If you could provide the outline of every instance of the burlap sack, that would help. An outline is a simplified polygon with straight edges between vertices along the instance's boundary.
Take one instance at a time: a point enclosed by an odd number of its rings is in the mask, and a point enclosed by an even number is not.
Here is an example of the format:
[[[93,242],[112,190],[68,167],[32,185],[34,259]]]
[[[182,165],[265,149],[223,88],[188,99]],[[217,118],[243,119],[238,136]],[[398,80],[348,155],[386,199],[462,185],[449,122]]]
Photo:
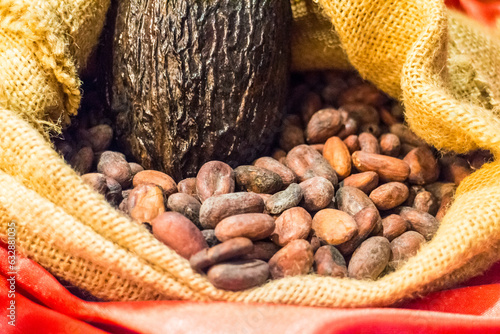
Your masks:
[[[373,282],[313,276],[294,277],[273,281],[263,286],[242,292],[228,292],[216,289],[203,277],[193,272],[188,262],[160,243],[147,231],[111,208],[100,195],[91,191],[34,128],[49,116],[73,114],[78,100],[76,70],[82,64],[98,33],[88,31],[101,26],[107,1],[38,1],[50,4],[52,19],[44,22],[40,7],[28,1],[0,1],[3,18],[1,28],[0,76],[5,92],[0,116],[0,233],[5,234],[10,221],[15,220],[17,228],[17,248],[58,276],[104,299],[117,300],[176,299],[263,302],[342,307],[382,306],[457,283],[484,270],[500,257],[500,164],[496,161],[469,176],[458,188],[456,198],[435,237],[399,270]],[[440,1],[422,0],[400,1],[372,0],[357,1],[319,0],[319,6],[301,1],[292,1],[295,17],[293,48],[295,69],[348,67],[347,59],[362,75],[405,104],[407,120],[414,131],[438,148],[462,152],[479,147],[489,149],[497,156],[499,152],[500,127],[497,102],[500,88],[499,71],[499,41],[494,35],[458,14],[447,11]],[[36,21],[24,26],[27,17]],[[37,26],[45,27],[39,36]]]

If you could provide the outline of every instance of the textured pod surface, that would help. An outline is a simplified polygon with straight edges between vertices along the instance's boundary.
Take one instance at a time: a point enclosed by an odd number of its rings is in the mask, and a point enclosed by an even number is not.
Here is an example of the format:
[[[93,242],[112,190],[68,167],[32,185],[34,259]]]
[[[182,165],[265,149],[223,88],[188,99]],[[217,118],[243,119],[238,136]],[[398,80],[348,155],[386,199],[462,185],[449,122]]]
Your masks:
[[[290,53],[288,40],[291,17],[290,3],[286,0],[252,1],[243,2],[223,0],[162,1],[158,0],[136,1],[120,1],[116,9],[116,16],[109,21],[108,51],[110,63],[106,77],[109,103],[116,116],[117,135],[127,151],[146,168],[159,169],[178,179],[182,176],[192,176],[204,162],[215,159],[229,161],[231,165],[250,162],[269,145],[278,129],[286,93]]]

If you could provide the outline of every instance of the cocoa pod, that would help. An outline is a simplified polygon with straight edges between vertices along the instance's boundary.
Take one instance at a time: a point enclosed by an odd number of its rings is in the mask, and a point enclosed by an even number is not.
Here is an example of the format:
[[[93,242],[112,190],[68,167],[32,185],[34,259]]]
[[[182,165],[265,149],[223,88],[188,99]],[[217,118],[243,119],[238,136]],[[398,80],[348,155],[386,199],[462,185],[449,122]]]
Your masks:
[[[382,219],[383,232],[383,236],[390,241],[397,237],[406,232],[409,226],[408,222],[400,216],[395,214],[392,214]]]
[[[349,176],[351,172],[351,156],[349,150],[343,141],[338,137],[330,137],[326,142],[323,151],[323,156],[333,168],[340,179],[343,179]]]
[[[310,244],[305,240],[300,239],[292,241],[276,253],[269,261],[269,265],[270,273],[273,279],[277,279],[289,276],[303,275],[307,274],[311,270],[313,262],[313,253]]]
[[[366,194],[368,194],[374,189],[378,186],[379,180],[378,173],[370,171],[351,175],[342,181],[344,187],[351,187],[358,188]]]
[[[259,260],[238,260],[214,265],[207,271],[207,278],[216,288],[233,291],[245,290],[265,283],[269,276],[269,266],[266,262]]]
[[[326,207],[333,201],[334,195],[335,190],[331,182],[326,179],[322,177],[314,177],[304,181],[299,184],[302,190],[303,195],[303,199],[301,205],[307,210],[312,211],[316,211],[322,209]]]
[[[326,245],[319,248],[316,252],[314,256],[315,271],[318,275],[336,277],[342,278],[347,276],[347,268],[345,260],[341,253],[333,246],[329,245]]]
[[[402,182],[406,180],[410,173],[410,168],[406,162],[396,158],[383,155],[368,153],[361,151],[357,151],[352,154],[353,165],[361,172],[372,171],[376,172],[379,176],[380,180],[387,182],[395,181]]]
[[[242,256],[252,251],[254,246],[251,240],[242,237],[228,240],[211,248],[205,248],[191,256],[189,260],[191,265],[195,270],[200,271],[212,265]]]
[[[279,175],[269,170],[262,168],[254,166],[248,165],[243,165],[238,167],[234,170],[236,183],[238,184],[238,186],[245,190],[254,192],[259,193],[263,193],[272,194],[279,191],[283,188],[283,181]]]
[[[303,192],[301,186],[295,183],[288,186],[285,190],[278,192],[273,195],[265,202],[266,210],[271,214],[279,214],[286,210],[296,206],[299,204],[303,197]]]
[[[276,244],[280,246],[284,246],[294,240],[301,239],[306,239],[311,231],[312,221],[311,215],[304,209],[300,207],[294,207],[283,212],[275,221],[275,228],[271,236],[271,240]]]
[[[376,137],[372,134],[367,132],[362,132],[364,133],[359,134],[358,138],[359,142],[360,150],[369,153],[378,154],[380,153],[380,149],[378,141]]]
[[[399,182],[390,182],[380,186],[372,191],[369,196],[377,208],[381,210],[388,210],[396,207],[400,205],[408,199],[409,193],[408,187],[404,184]]]
[[[160,187],[164,191],[165,196],[169,196],[172,194],[177,192],[177,185],[173,179],[168,175],[164,173],[158,171],[152,170],[145,170],[136,174],[133,179],[133,183],[134,187],[143,184],[154,184]]]
[[[405,156],[403,160],[407,163],[410,168],[410,173],[408,177],[409,182],[415,184],[422,185],[432,183],[436,181],[439,176],[439,167],[438,163],[433,154],[431,150],[424,146],[418,147],[412,150]]]
[[[200,169],[196,177],[196,192],[201,202],[203,202],[208,198],[215,195],[220,195],[234,192],[235,188],[235,175],[233,169],[225,163],[220,161],[211,161],[204,164]]]
[[[391,256],[390,260],[389,265],[392,269],[397,269],[403,265],[409,258],[415,255],[420,248],[425,242],[425,238],[420,234],[414,231],[409,231],[402,234],[391,242]]]
[[[381,219],[378,211],[371,207],[367,207],[356,214],[353,218],[357,225],[357,230],[355,235],[347,241],[337,246],[340,252],[344,255],[351,254],[370,234],[379,223]]]
[[[326,109],[322,109],[316,112],[311,118],[307,125],[305,132],[306,137],[306,141],[311,144],[319,143],[323,143],[329,138],[333,136],[341,129],[342,125],[341,113],[337,110],[332,108],[328,108]]]
[[[381,135],[379,144],[380,146],[380,150],[381,154],[396,157],[399,155],[401,148],[401,143],[399,137],[391,133],[386,133],[386,134]]]
[[[358,228],[354,219],[348,214],[342,211],[333,209],[324,209],[318,212],[317,212],[312,221],[312,228],[316,236],[328,243],[332,245],[338,245],[350,240],[357,232]]]
[[[215,234],[218,240],[222,242],[239,237],[244,237],[253,240],[260,240],[268,237],[273,233],[275,226],[275,219],[269,215],[261,213],[246,213],[227,217],[220,221],[215,228]]]
[[[333,186],[336,186],[338,182],[338,178],[334,170],[330,165],[323,157],[322,155],[312,148],[306,145],[300,145],[293,148],[288,154],[286,160],[286,165],[298,176],[298,180],[301,182],[313,177],[320,176],[325,178],[331,182]]]
[[[418,232],[423,235],[426,240],[430,240],[434,235],[439,227],[439,221],[434,217],[428,213],[409,207],[402,207],[397,211],[399,211],[399,215],[409,223],[412,229]]]
[[[296,182],[296,175],[287,167],[278,161],[270,157],[262,157],[254,161],[253,165],[262,168],[269,170],[277,174],[281,177],[284,186],[287,186],[291,184]],[[286,152],[284,156],[286,157]]]
[[[199,216],[201,205],[201,203],[194,197],[184,193],[176,193],[169,196],[167,203],[167,208],[173,211],[180,213],[192,221],[196,226],[201,227],[199,220]]]
[[[108,151],[104,151],[100,156],[97,166],[97,171],[107,176],[112,178],[118,182],[123,188],[127,188],[131,184],[132,178],[132,173],[129,165],[123,155],[116,152]]]
[[[137,221],[141,223],[150,222],[165,211],[163,192],[159,186],[152,184],[140,184],[133,189],[130,193],[127,200],[127,205],[130,216]]]
[[[364,241],[354,252],[349,262],[348,269],[348,273],[349,277],[362,280],[375,280],[384,270],[387,266],[389,262],[391,254],[391,243],[384,237],[375,236]]]

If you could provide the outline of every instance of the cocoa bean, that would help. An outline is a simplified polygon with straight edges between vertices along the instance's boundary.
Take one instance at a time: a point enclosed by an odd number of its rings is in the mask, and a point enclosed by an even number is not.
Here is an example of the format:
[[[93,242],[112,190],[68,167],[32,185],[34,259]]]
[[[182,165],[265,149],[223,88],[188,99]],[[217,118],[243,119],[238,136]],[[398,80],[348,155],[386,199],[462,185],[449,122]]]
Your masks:
[[[341,113],[337,110],[332,108],[328,108],[326,109],[322,109],[316,112],[311,118],[307,125],[305,133],[306,141],[311,144],[318,143],[323,143],[329,138],[337,133],[341,129],[342,125]]]
[[[201,227],[199,220],[199,216],[201,205],[201,203],[194,197],[184,193],[176,193],[169,196],[167,203],[167,208],[173,211],[180,213],[192,221],[197,227]]]
[[[276,252],[281,248],[274,243],[266,241],[256,241],[252,251],[248,252],[241,257],[244,259],[257,259],[265,261],[269,261]]]
[[[367,207],[377,208],[373,202],[364,192],[357,188],[345,186],[338,190],[335,196],[336,200],[337,206],[339,210],[343,211],[352,216],[353,216],[363,209]]]
[[[270,273],[273,279],[277,279],[289,276],[303,275],[307,274],[311,270],[313,262],[313,253],[310,244],[305,240],[300,239],[292,241],[276,253],[269,261],[269,265]]]
[[[311,118],[317,111],[321,109],[322,105],[322,103],[321,99],[319,95],[313,92],[308,92],[305,97],[303,102],[300,108],[300,114],[302,115],[302,119],[305,125],[309,122]]]
[[[399,159],[383,155],[368,153],[361,151],[357,151],[352,154],[353,165],[361,172],[374,171],[379,175],[380,180],[387,182],[395,181],[402,182],[406,180],[410,173],[410,168],[406,162]]]
[[[378,141],[376,137],[372,134],[367,132],[362,132],[358,137],[360,147],[361,151],[363,151],[369,153],[378,154],[380,153],[380,149]]]
[[[388,126],[391,126],[397,123],[398,123],[398,119],[388,110],[384,108],[380,108],[382,109],[379,109],[379,115],[382,122],[384,124]],[[399,139],[398,137],[398,141],[399,143]]]
[[[347,276],[347,269],[345,260],[341,253],[332,245],[326,245],[319,248],[316,252],[314,256],[315,270],[318,275],[336,277],[342,278]]]
[[[396,157],[399,155],[401,149],[401,145],[399,137],[391,133],[385,133],[387,134],[383,134],[380,138],[380,150],[381,154]]]
[[[349,262],[348,269],[348,275],[352,278],[364,280],[375,280],[384,270],[387,266],[389,262],[391,254],[391,246],[389,241],[383,237],[375,236],[364,241],[354,252]]]
[[[425,242],[425,238],[420,234],[414,231],[409,231],[402,234],[391,242],[391,256],[390,260],[389,265],[392,269],[397,269],[401,267],[409,258],[415,255],[420,248]]]
[[[199,198],[197,194],[196,187],[196,178],[186,178],[178,183],[177,186],[178,192],[183,193],[185,193],[192,196],[196,198]]]
[[[96,152],[104,151],[108,149],[112,140],[113,136],[113,130],[109,125],[105,124],[101,124],[88,129],[88,138],[85,138],[91,143],[92,149]]]
[[[121,202],[123,198],[122,191],[122,186],[117,181],[110,177],[106,177],[106,185],[108,190],[105,196],[106,201],[108,201],[111,205],[116,206]]]
[[[388,210],[396,207],[400,205],[408,199],[409,193],[408,187],[404,184],[399,182],[390,182],[380,186],[372,191],[369,196],[377,208],[381,210]]]
[[[368,194],[374,189],[378,186],[379,180],[378,173],[370,171],[368,172],[364,172],[350,175],[350,176],[343,180],[343,187],[351,187],[358,188],[366,194]]]
[[[399,214],[403,219],[407,220],[410,225],[412,229],[418,232],[423,235],[426,240],[430,240],[434,235],[439,227],[439,221],[434,217],[428,213],[409,207],[401,207],[399,210]]]
[[[91,147],[83,147],[74,155],[70,161],[70,164],[75,171],[81,175],[85,174],[90,172],[94,159],[94,155],[93,151]]]
[[[271,214],[279,214],[286,210],[298,205],[302,199],[303,195],[302,188],[298,184],[294,183],[288,186],[285,190],[278,192],[270,197],[265,203],[267,212]]]
[[[303,199],[301,204],[306,210],[313,211],[321,210],[327,206],[331,203],[334,196],[335,191],[333,186],[330,181],[322,177],[313,177],[299,184],[302,190],[303,194]]]
[[[457,156],[444,156],[439,160],[442,166],[441,170],[441,174],[443,179],[448,182],[453,182],[457,185],[466,177],[473,173],[467,160]]]
[[[432,215],[435,216],[439,208],[438,203],[435,197],[430,192],[426,191],[421,191],[416,195],[412,206],[417,209],[421,211],[427,212]]]
[[[218,264],[213,266],[208,270],[207,275],[208,280],[217,288],[227,290],[236,291],[248,289],[265,283],[269,276],[269,266],[266,262],[259,260],[240,260]]]
[[[425,190],[426,190],[432,193],[437,200],[440,201],[446,196],[452,196],[454,193],[456,189],[456,185],[454,183],[450,183],[434,182],[434,183],[426,185],[425,186]]]
[[[206,230],[202,230],[201,232],[207,243],[208,247],[212,247],[220,243],[220,241],[216,238],[214,229],[204,229]]]
[[[98,173],[88,173],[81,176],[83,182],[90,186],[92,189],[101,194],[104,195],[106,194],[108,190],[106,182],[106,177],[104,174]]]
[[[293,148],[288,154],[286,160],[286,165],[298,176],[298,180],[302,182],[308,179],[318,176],[324,177],[331,182],[333,186],[336,186],[338,182],[338,178],[334,170],[330,165],[323,157],[322,155],[312,148],[306,145],[300,145]]]
[[[338,245],[350,240],[357,232],[358,228],[354,219],[348,214],[342,211],[333,209],[324,209],[318,212],[317,212],[312,221],[312,228],[314,231],[315,235],[329,244],[334,245]]]
[[[215,264],[239,257],[244,255],[252,251],[254,247],[252,241],[246,238],[233,238],[235,239],[228,240],[211,248],[205,248],[191,256],[189,260],[191,265],[195,270],[200,271]]]
[[[234,192],[235,188],[235,178],[233,169],[225,163],[220,161],[211,161],[204,164],[199,171],[196,178],[196,192],[199,198],[202,203],[208,198],[212,196],[225,194]]]
[[[351,154],[355,152],[356,151],[360,150],[359,139],[357,135],[351,135],[349,136],[343,140],[346,145],[348,149]]]
[[[342,92],[339,99],[339,103],[342,105],[348,103],[361,103],[374,106],[381,106],[387,101],[387,97],[372,84],[370,83],[364,82],[353,86]]]
[[[359,123],[357,119],[348,116],[348,113],[346,113],[347,117],[346,115],[344,122],[343,120],[343,125],[341,129],[336,135],[338,137],[342,139],[346,139],[348,137],[353,135],[358,131],[359,127]],[[343,111],[341,111],[342,115]]]
[[[272,157],[273,158],[279,162],[282,158],[286,158],[287,153],[283,150],[281,149],[277,149],[273,152]],[[285,178],[284,181],[285,183]],[[283,176],[282,177],[283,179]]]
[[[245,190],[254,192],[259,193],[265,193],[272,194],[279,191],[283,188],[283,181],[279,175],[269,170],[262,168],[254,166],[248,165],[243,165],[238,167],[234,170],[236,182],[238,186]]]
[[[359,123],[359,125],[368,124],[379,124],[379,115],[375,108],[369,105],[361,103],[350,103],[348,104],[341,104],[340,109],[348,112],[350,117],[355,118]]]
[[[412,150],[407,154],[403,160],[407,163],[410,168],[410,173],[408,177],[409,182],[415,184],[422,185],[432,183],[436,181],[439,176],[439,166],[437,160],[435,159],[431,150],[424,146],[416,148]]]
[[[323,154],[323,151],[325,144],[313,144],[309,145],[311,148],[315,149],[318,153]]]
[[[131,171],[132,177],[133,177],[138,173],[144,170],[144,168],[139,164],[133,162],[129,162],[129,164]]]
[[[311,231],[312,221],[311,215],[304,209],[300,207],[294,207],[283,212],[275,221],[275,228],[271,236],[271,240],[276,244],[280,246],[284,246],[294,240],[301,239],[306,239]]]
[[[220,221],[215,228],[215,234],[218,240],[222,242],[238,237],[244,237],[253,240],[259,240],[269,237],[274,230],[275,226],[275,219],[269,215],[261,213],[246,213],[227,217]]]
[[[287,152],[297,146],[301,145],[305,143],[304,134],[303,129],[298,126],[290,124],[285,123],[279,139],[279,145],[283,150]]]
[[[377,210],[371,207],[367,207],[356,214],[353,218],[356,223],[357,227],[357,231],[355,235],[347,241],[337,246],[340,252],[345,255],[350,254],[367,238],[381,220],[379,213]]]
[[[441,200],[440,206],[438,211],[436,214],[436,220],[440,222],[442,220],[453,201],[453,194],[451,193],[444,195]]]
[[[287,186],[291,184],[296,182],[296,175],[289,168],[282,164],[278,161],[270,157],[262,157],[254,161],[254,166],[260,167],[271,171],[277,174],[281,177],[284,186]]]
[[[338,137],[330,137],[326,142],[323,151],[323,156],[333,168],[336,173],[341,180],[349,176],[351,172],[351,156],[349,150],[343,141]]]
[[[417,147],[421,146],[425,146],[427,145],[424,141],[411,131],[408,127],[403,124],[399,123],[392,125],[389,129],[391,133],[397,135],[402,143],[404,143]]]
[[[165,196],[169,196],[172,194],[177,192],[177,185],[173,179],[168,175],[164,173],[158,171],[152,170],[145,170],[136,174],[133,179],[133,183],[134,187],[143,184],[154,184],[160,187],[164,191]]]
[[[362,124],[359,130],[362,133],[368,133],[374,136],[375,137],[379,137],[382,133],[382,128],[377,124],[371,123]]]
[[[382,219],[383,232],[383,236],[390,241],[397,237],[406,232],[409,227],[408,222],[400,216],[395,214],[392,214]]]
[[[97,167],[97,171],[103,174],[116,180],[123,188],[127,188],[131,184],[132,178],[132,172],[130,167],[128,163],[122,155],[118,153],[110,151],[104,151],[100,156]]]
[[[163,192],[159,186],[152,184],[140,184],[133,189],[130,193],[127,200],[127,205],[130,216],[137,221],[141,223],[150,222],[165,211]]]

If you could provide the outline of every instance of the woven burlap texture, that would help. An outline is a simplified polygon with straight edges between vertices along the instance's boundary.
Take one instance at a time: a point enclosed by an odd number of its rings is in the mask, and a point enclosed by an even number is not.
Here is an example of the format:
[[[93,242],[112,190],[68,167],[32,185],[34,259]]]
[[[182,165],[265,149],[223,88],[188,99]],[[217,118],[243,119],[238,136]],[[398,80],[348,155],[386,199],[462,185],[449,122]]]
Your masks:
[[[192,271],[188,262],[160,243],[147,231],[110,207],[99,194],[92,192],[59,156],[33,125],[49,116],[45,98],[54,94],[69,97],[65,84],[58,83],[45,89],[55,90],[43,98],[19,98],[19,102],[8,101],[0,112],[0,233],[6,234],[7,223],[16,221],[18,249],[60,277],[106,300],[186,299],[203,301],[218,300],[279,303],[341,307],[381,306],[455,284],[484,270],[500,257],[500,163],[494,161],[471,175],[458,187],[455,201],[444,218],[436,236],[400,269],[374,282],[314,276],[292,277],[274,281],[248,291],[230,292],[216,289],[203,277]],[[442,149],[461,152],[478,147],[489,149],[497,156],[499,151],[498,140],[497,97],[500,84],[498,73],[499,42],[494,35],[458,14],[447,11],[441,2],[427,0],[415,1],[357,1],[323,0],[316,3],[292,1],[295,16],[293,42],[294,69],[349,67],[347,60],[366,78],[405,104],[407,119],[412,129],[432,144]],[[93,45],[87,42],[87,51],[78,53],[79,39],[91,38],[79,30],[89,28],[80,24],[63,43],[76,71]],[[90,27],[102,25],[103,9],[86,21]],[[38,88],[39,81],[24,81],[23,92]],[[73,112],[62,102],[55,108],[62,114]],[[38,69],[52,77],[54,70],[39,64]],[[60,24],[66,12],[55,11]],[[7,95],[7,99],[17,100],[17,95]],[[0,62],[7,56],[5,52],[0,55]],[[102,9],[107,5],[94,1]]]

